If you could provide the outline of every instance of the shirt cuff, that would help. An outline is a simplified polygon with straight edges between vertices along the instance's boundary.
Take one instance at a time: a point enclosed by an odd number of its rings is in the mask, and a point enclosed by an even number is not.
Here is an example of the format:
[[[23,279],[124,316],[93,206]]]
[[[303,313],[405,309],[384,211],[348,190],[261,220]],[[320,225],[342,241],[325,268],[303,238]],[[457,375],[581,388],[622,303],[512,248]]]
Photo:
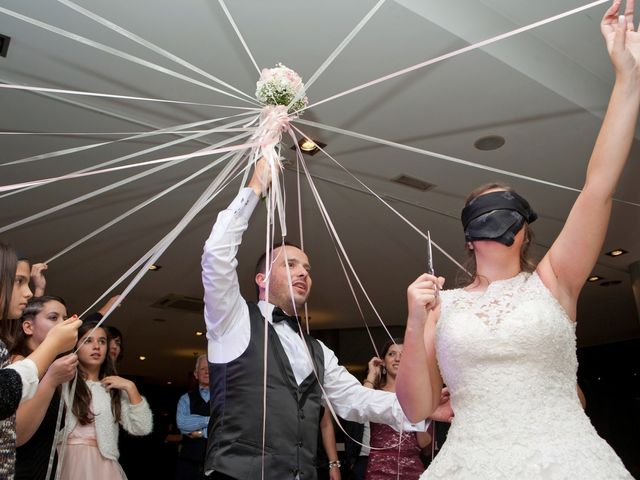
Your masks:
[[[236,215],[244,219],[248,223],[257,204],[260,199],[250,187],[247,187],[242,189],[231,204],[229,205],[228,210],[231,210],[235,216]]]
[[[420,422],[416,423],[411,423],[405,419],[403,423],[403,431],[409,431],[422,432],[426,432],[431,423],[431,419],[424,420]]]
[[[22,394],[21,401],[27,400],[33,397],[37,389],[39,381],[38,370],[36,364],[30,359],[26,358],[5,367],[15,370],[20,375],[22,382]]]

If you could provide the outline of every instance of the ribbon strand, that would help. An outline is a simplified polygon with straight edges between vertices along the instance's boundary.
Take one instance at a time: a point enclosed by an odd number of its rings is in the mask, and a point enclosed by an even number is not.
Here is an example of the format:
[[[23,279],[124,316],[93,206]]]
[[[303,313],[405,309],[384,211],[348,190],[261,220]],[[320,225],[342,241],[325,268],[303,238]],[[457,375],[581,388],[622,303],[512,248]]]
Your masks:
[[[201,75],[231,90],[246,97],[253,103],[257,103],[253,97],[213,75],[188,62],[174,54],[160,47],[100,16],[84,8],[69,0],[57,0],[61,3],[130,40],[131,40],[168,59]]]
[[[601,4],[609,2],[611,0],[598,0],[587,4],[567,11],[540,21],[510,31],[453,51],[400,70],[351,88],[347,90],[314,103],[300,110],[305,110],[317,106],[344,96],[414,71],[439,62],[462,54],[470,51],[478,49],[519,34],[539,27],[592,8]]]
[[[38,20],[21,14],[6,8],[0,6],[0,12],[12,17],[48,31],[65,37],[104,52],[171,76],[216,92],[232,97],[247,103],[257,104],[255,101],[252,102],[244,98],[217,88],[200,81],[135,56],[81,36]]]

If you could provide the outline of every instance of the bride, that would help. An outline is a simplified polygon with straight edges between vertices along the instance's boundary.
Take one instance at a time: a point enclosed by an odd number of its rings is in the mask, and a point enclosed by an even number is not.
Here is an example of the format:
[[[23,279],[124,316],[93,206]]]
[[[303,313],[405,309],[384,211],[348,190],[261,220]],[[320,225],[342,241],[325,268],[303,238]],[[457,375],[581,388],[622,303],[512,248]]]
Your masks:
[[[616,0],[603,17],[601,28],[614,69],[616,78],[607,111],[588,166],[584,188],[579,195],[560,234],[537,267],[528,262],[526,252],[530,242],[529,224],[537,218],[527,201],[507,187],[495,183],[472,192],[461,214],[468,248],[475,264],[472,282],[464,288],[439,292],[445,280],[423,273],[408,289],[408,316],[402,364],[397,377],[397,395],[408,418],[413,422],[428,417],[438,404],[443,381],[448,385],[455,414],[446,443],[422,479],[632,479],[610,446],[598,436],[581,407],[576,390],[576,308],[578,296],[600,253],[611,211],[612,196],[630,151],[640,105],[640,33],[633,29],[633,0],[629,0],[622,16],[621,0]]]

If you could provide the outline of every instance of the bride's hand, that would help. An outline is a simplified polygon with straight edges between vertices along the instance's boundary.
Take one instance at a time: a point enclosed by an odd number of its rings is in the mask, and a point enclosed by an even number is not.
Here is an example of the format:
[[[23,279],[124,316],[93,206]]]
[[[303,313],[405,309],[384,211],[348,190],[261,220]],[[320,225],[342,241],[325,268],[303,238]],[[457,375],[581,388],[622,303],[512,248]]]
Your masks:
[[[409,319],[426,321],[428,311],[436,308],[440,304],[438,292],[442,287],[444,283],[444,278],[435,276],[425,273],[419,277],[409,286],[407,291]]]
[[[640,32],[634,29],[634,0],[627,0],[626,4],[626,8],[622,16],[621,9],[622,0],[614,0],[613,4],[606,12],[601,23],[601,31],[605,39],[606,45],[617,76],[625,76],[630,75],[635,76],[636,80],[640,79]]]

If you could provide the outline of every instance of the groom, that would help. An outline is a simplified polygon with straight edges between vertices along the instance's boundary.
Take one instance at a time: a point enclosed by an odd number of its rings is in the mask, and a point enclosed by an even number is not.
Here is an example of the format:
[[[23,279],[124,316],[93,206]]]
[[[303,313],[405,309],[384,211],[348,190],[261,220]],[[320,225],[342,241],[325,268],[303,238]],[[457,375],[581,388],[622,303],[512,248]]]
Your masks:
[[[318,340],[300,332],[298,318],[289,316],[303,309],[312,288],[309,259],[301,249],[291,245],[275,247],[271,253],[272,263],[268,279],[264,259],[258,262],[255,278],[259,296],[259,303],[247,302],[241,297],[236,270],[236,254],[251,215],[258,202],[270,185],[269,168],[264,160],[259,160],[248,187],[242,190],[228,208],[220,213],[205,246],[202,261],[211,397],[211,414],[205,471],[211,479],[260,479],[264,462],[264,478],[273,480],[316,479],[315,458],[323,390],[336,413],[343,418],[360,422],[371,421],[409,430],[424,429],[424,424],[416,426],[407,422],[394,393],[365,389],[338,361],[334,353]],[[452,416],[449,404],[444,404],[434,417],[448,419]],[[264,399],[264,358],[267,362],[266,377],[267,391]],[[265,333],[268,337],[266,355],[264,351]],[[263,440],[263,414],[266,428]],[[268,302],[265,294],[268,286]]]

